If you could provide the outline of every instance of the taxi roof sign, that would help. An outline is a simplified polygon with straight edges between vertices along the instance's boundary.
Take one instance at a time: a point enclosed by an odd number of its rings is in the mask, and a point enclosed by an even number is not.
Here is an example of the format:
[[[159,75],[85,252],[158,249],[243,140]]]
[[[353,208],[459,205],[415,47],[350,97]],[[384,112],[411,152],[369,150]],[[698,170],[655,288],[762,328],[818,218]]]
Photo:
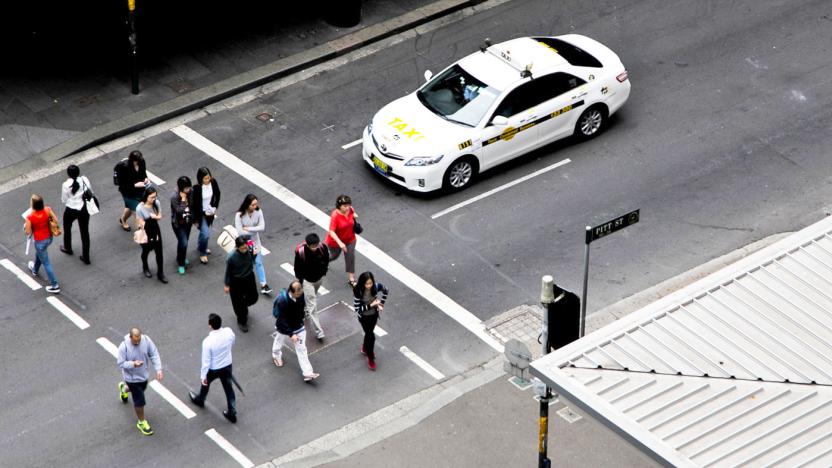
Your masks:
[[[486,38],[482,47],[480,47],[480,51],[484,53],[488,53],[521,73],[521,77],[530,77],[533,64],[531,60],[524,61],[522,57],[518,57],[512,56],[511,50],[500,48],[503,44],[492,45],[490,39]]]

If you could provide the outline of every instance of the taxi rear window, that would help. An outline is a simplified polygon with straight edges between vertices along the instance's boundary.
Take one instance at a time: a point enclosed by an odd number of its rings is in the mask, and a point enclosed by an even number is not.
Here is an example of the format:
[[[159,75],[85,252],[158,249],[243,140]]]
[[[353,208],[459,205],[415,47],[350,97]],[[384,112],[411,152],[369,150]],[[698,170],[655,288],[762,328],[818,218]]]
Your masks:
[[[533,38],[539,42],[553,48],[566,60],[573,66],[600,68],[603,66],[595,57],[578,47],[558,39],[547,37]]]

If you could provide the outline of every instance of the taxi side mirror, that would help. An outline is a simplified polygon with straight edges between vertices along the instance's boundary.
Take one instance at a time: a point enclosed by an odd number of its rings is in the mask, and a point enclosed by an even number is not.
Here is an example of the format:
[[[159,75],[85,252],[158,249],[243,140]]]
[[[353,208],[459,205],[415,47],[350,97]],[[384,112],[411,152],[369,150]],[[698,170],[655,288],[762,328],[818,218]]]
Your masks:
[[[433,75],[431,71],[430,70],[426,70],[424,73],[424,77],[426,82],[431,80],[429,79],[431,79]]]
[[[495,126],[504,126],[508,125],[508,120],[506,117],[497,115],[499,116],[496,116],[492,119],[491,124]]]

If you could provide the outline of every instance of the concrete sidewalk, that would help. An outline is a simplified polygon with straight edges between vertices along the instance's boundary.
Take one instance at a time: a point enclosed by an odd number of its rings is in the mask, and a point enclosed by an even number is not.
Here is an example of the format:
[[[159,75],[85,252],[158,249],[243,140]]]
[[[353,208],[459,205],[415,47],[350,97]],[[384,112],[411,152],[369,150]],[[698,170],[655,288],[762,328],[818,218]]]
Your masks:
[[[40,71],[27,70],[26,65],[7,67],[0,79],[0,184],[73,154],[233,96],[355,50],[477,3],[483,0],[406,0],[398,2],[364,2],[362,23],[354,28],[342,29],[327,25],[312,12],[298,20],[297,15],[274,27],[284,26],[268,35],[252,33],[225,44],[217,44],[215,49],[198,49],[156,58],[145,64],[141,76],[141,93],[132,96],[124,67],[111,64],[102,65],[87,72],[45,68]],[[100,59],[113,61],[112,57]]]

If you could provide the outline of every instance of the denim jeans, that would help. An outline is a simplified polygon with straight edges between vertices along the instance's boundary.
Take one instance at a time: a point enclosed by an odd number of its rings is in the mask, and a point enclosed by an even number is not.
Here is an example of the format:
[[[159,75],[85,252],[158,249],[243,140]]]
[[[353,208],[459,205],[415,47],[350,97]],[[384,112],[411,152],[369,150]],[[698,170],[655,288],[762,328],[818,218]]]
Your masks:
[[[207,254],[209,238],[210,238],[210,226],[209,226],[205,216],[204,215],[201,219],[199,226],[199,233],[197,249],[201,255],[206,256]]]
[[[42,265],[46,271],[49,280],[52,286],[57,286],[58,282],[53,270],[48,254],[47,249],[52,242],[52,237],[50,237],[41,241],[35,241],[36,257],[34,263],[34,270],[36,274]]]
[[[265,270],[262,260],[262,253],[258,252],[258,253],[255,257],[255,270],[259,281],[262,285],[267,283],[266,279]]]
[[[177,238],[177,253],[176,257],[177,265],[181,267],[185,267],[185,262],[187,251],[187,247],[191,229],[191,225],[189,224],[184,227],[173,227],[173,230]]]

